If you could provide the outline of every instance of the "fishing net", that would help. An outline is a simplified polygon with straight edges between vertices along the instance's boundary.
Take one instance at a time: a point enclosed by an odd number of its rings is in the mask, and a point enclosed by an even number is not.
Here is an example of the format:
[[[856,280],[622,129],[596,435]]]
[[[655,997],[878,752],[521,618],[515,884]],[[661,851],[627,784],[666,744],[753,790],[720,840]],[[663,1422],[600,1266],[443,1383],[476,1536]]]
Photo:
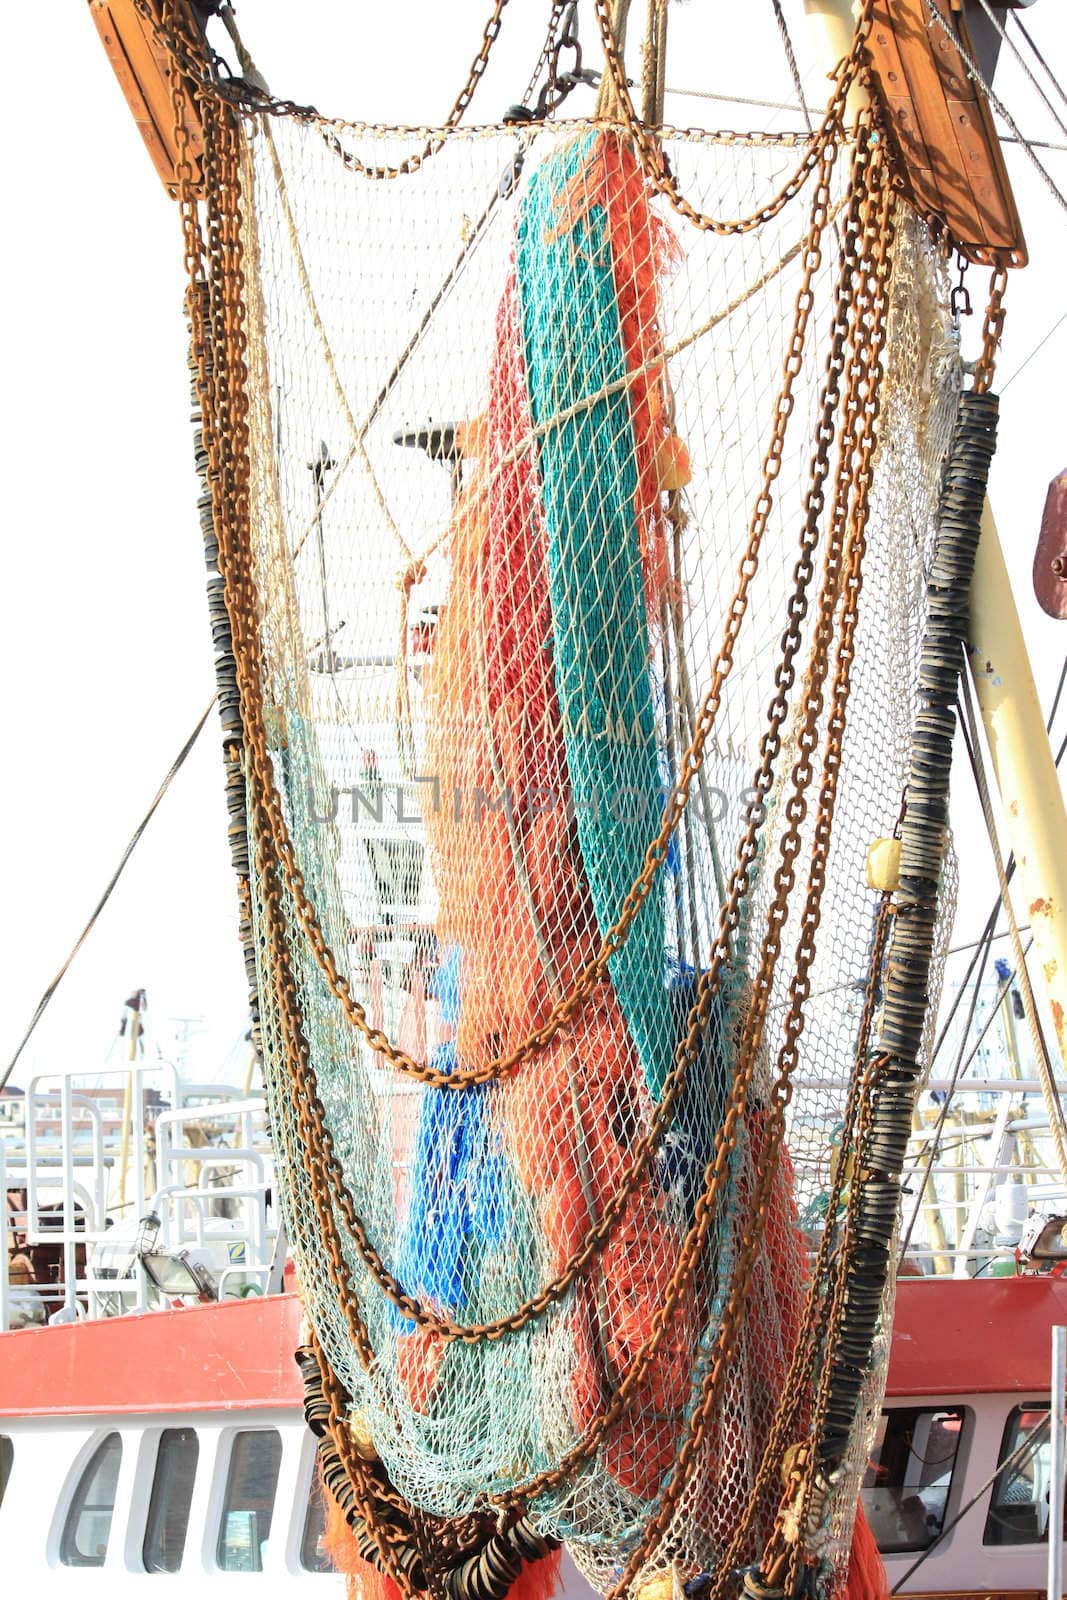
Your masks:
[[[856,1494],[883,1378],[888,1289],[875,1354],[850,1320],[848,1272],[863,1263],[872,1174],[864,1165],[890,896],[866,885],[867,849],[898,827],[917,711],[916,673],[938,489],[960,377],[940,262],[918,222],[894,201],[885,142],[868,112],[846,140],[843,113],[861,37],[839,72],[828,116],[811,140],[643,130],[608,120],[408,131],[335,123],[211,76],[191,25],[165,0],[160,33],[171,52],[177,187],[185,231],[201,468],[234,838],[283,1207],[309,1321],[308,1417],[328,1441],[323,1476],[357,1549],[408,1591],[500,1600],[522,1564],[563,1541],[594,1587],[616,1595],[660,1572],[714,1600],[744,1563],[833,1595],[847,1580]],[[942,932],[953,901],[951,859],[941,879]]]
[[[632,1562],[712,1574],[742,1527],[750,1560],[770,1532],[783,1485],[760,1468],[788,1387],[796,1438],[814,1406],[819,1350],[793,1361],[824,1234],[840,1225],[849,1189],[837,1169],[862,1047],[881,899],[864,881],[867,847],[895,830],[910,749],[924,572],[958,377],[940,267],[916,222],[897,213],[882,377],[859,374],[852,413],[880,402],[873,481],[857,514],[852,437],[812,508],[828,368],[854,217],[847,148],[825,158],[822,227],[812,251],[810,188],[750,230],[725,236],[687,226],[653,192],[625,136],[592,123],[449,133],[416,172],[372,183],[363,169],[400,165],[421,150],[426,135],[272,118],[243,120],[242,241],[250,384],[250,521],[265,725],[301,894],[254,877],[252,907],[261,946],[264,1056],[290,1234],[310,1323],[389,1481],[418,1512],[446,1520],[520,1498],[538,1531],[564,1541],[592,1583],[606,1592]],[[753,215],[799,165],[793,141],[684,134],[663,139],[668,167],[697,208],[732,218]],[[325,1200],[268,961],[263,907],[276,898],[290,930],[289,969],[338,1181]],[[858,1481],[882,1376],[877,1366],[862,1396],[848,1454],[812,1518],[829,1587],[843,1579]],[[367,1347],[361,1350],[322,1242],[326,1206]],[[847,371],[830,403],[831,429],[845,436]],[[864,305],[850,312],[850,350],[876,318]],[[723,1141],[732,1089],[747,1072],[747,1094]],[[308,936],[309,907],[342,980]],[[775,1143],[775,1110],[786,1099],[785,1143]],[[724,1371],[722,1329],[739,1301]],[[765,459],[783,408],[775,470]],[[687,753],[705,730],[699,771]]]

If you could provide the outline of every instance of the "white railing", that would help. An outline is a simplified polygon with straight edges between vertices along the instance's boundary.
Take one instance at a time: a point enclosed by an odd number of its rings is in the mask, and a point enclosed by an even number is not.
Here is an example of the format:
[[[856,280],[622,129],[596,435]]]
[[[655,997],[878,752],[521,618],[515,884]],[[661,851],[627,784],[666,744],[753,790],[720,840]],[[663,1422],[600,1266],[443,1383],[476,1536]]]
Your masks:
[[[265,1291],[280,1286],[283,1251],[272,1198],[273,1164],[263,1098],[208,1084],[180,1084],[171,1065],[134,1062],[92,1075],[94,1083],[113,1092],[106,1100],[78,1085],[86,1075],[78,1069],[36,1074],[26,1086],[23,1121],[0,1127],[0,1190],[5,1206],[5,1244],[0,1253],[0,1331],[8,1330],[22,1297],[10,1280],[6,1230],[17,1227],[28,1249],[49,1245],[57,1248],[61,1262],[58,1285],[29,1285],[36,1303],[64,1321],[115,1314],[116,1310],[144,1310],[160,1299],[147,1277],[136,1245],[142,1220],[153,1214],[159,1219],[156,1249],[201,1252],[219,1297],[251,1289]],[[18,1214],[8,1211],[8,1189],[26,1190],[26,1205]],[[149,1098],[153,1089],[169,1107],[148,1120],[160,1101]]]

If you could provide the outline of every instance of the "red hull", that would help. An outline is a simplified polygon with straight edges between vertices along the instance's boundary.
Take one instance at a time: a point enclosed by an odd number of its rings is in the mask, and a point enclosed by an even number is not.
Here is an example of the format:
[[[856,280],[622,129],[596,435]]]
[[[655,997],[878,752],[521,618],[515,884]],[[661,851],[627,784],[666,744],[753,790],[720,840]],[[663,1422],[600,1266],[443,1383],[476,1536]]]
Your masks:
[[[300,1405],[302,1393],[292,1355],[299,1341],[300,1304],[293,1294],[17,1332],[0,1336],[0,1416],[43,1416],[264,1409]],[[930,1396],[972,1393],[1041,1393],[1048,1390],[1050,1326],[1067,1323],[1067,1279],[1044,1276],[1006,1279],[903,1280],[899,1286],[888,1387],[889,1396]]]

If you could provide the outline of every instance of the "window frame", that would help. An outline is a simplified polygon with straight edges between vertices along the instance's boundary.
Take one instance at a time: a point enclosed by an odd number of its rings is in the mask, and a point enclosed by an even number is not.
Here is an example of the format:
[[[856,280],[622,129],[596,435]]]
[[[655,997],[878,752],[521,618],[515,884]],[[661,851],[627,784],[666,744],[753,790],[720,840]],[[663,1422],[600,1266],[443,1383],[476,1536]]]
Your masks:
[[[224,1564],[223,1558],[226,1541],[227,1518],[233,1511],[246,1509],[229,1505],[233,1484],[235,1463],[242,1440],[251,1434],[265,1434],[272,1437],[277,1454],[274,1472],[267,1539],[286,1539],[287,1529],[283,1532],[279,1519],[287,1516],[285,1507],[277,1503],[285,1457],[283,1431],[277,1424],[265,1422],[235,1427],[229,1431],[217,1468],[217,1493],[212,1496],[212,1517],[206,1532],[206,1548],[213,1571],[231,1573],[246,1570],[261,1572],[265,1569],[262,1553],[263,1540],[257,1536],[258,1566],[247,1569]]]
[[[1006,1464],[1007,1457],[1019,1449],[1023,1441],[1018,1432],[1018,1425],[1024,1413],[1037,1413],[1048,1420],[1050,1416],[1050,1402],[1045,1399],[1018,1402],[1006,1414],[1001,1431],[996,1460],[1001,1463],[989,1493],[983,1524],[981,1550],[997,1549],[1019,1553],[1026,1550],[1041,1552],[1047,1550],[1049,1517],[1046,1516],[1044,1530],[1031,1538],[1003,1539],[990,1537],[993,1521],[998,1516],[997,1497],[1006,1474],[1016,1469]],[[1051,1449],[1051,1430],[1050,1425],[1042,1445]],[[1067,1491],[1065,1491],[1065,1509],[1067,1509]],[[1031,1501],[1031,1506],[1042,1503]]]
[[[161,1428],[157,1433],[152,1454],[152,1474],[144,1509],[137,1554],[141,1570],[147,1575],[174,1575],[181,1572],[190,1548],[190,1534],[192,1530],[192,1515],[203,1454],[203,1447],[199,1431],[195,1425],[188,1423]],[[161,1529],[153,1529],[153,1518],[161,1464],[168,1436],[190,1434],[196,1451],[193,1456],[185,1516],[185,1528],[177,1566],[171,1567],[149,1564],[149,1541],[154,1532],[157,1536]]]
[[[77,1458],[71,1473],[66,1480],[65,1491],[61,1499],[57,1549],[58,1565],[74,1569],[103,1568],[110,1554],[125,1445],[122,1432],[117,1427],[97,1431]],[[103,1554],[98,1558],[84,1555],[75,1542],[77,1524],[86,1510],[88,1488],[105,1450],[114,1448],[117,1444],[114,1493],[111,1502]]]
[[[926,1415],[932,1419],[953,1413],[959,1417],[959,1432],[955,1450],[950,1460],[944,1501],[938,1525],[929,1531],[929,1537],[922,1540],[914,1538],[883,1544],[879,1538],[877,1527],[877,1513],[867,1500],[868,1493],[879,1489],[879,1484],[861,1483],[860,1496],[880,1552],[886,1558],[922,1554],[936,1543],[943,1547],[952,1534],[944,1531],[954,1515],[959,1498],[959,1487],[963,1480],[970,1441],[975,1425],[974,1408],[964,1400],[947,1400],[935,1402],[929,1397],[917,1397],[914,1402],[881,1407],[880,1420],[907,1414],[915,1419]],[[886,1490],[895,1486],[901,1494],[911,1490],[920,1500],[919,1489],[933,1487],[934,1483],[909,1485],[906,1481],[898,1486],[885,1485]],[[923,1462],[923,1457],[910,1442],[907,1446],[909,1461]]]

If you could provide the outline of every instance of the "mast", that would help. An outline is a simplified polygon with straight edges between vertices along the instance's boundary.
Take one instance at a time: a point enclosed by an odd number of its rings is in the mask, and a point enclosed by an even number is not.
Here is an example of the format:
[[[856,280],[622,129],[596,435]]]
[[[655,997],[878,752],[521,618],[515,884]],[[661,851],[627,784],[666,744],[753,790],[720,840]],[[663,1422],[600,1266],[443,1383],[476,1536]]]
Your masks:
[[[1022,629],[992,509],[987,499],[971,594],[968,658],[999,790],[1007,835],[1015,855],[1018,876],[1062,1059],[1067,1065],[1067,816]]]

